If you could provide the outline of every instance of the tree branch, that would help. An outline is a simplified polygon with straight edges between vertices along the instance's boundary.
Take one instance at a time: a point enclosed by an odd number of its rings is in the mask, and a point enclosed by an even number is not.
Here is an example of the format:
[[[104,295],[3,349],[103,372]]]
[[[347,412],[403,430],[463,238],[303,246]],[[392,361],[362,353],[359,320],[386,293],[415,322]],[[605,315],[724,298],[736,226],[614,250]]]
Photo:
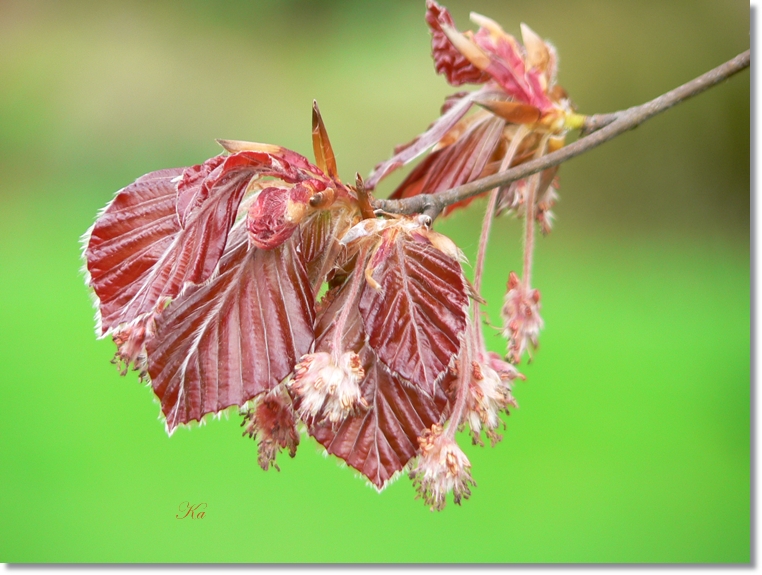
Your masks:
[[[423,194],[399,200],[375,200],[374,208],[385,212],[402,214],[425,213],[433,218],[448,206],[562,163],[586,152],[636,127],[656,115],[714,86],[750,66],[750,51],[748,50],[716,68],[644,104],[614,113],[594,115],[587,118],[577,141],[553,153],[481,179],[435,194]]]

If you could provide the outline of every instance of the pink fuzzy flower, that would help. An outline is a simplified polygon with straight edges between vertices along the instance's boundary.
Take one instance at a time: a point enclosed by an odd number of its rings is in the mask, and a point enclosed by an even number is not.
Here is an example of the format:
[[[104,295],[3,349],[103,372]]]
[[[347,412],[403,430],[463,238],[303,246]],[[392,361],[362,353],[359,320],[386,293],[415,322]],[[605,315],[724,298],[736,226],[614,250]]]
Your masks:
[[[368,405],[362,394],[360,383],[365,375],[359,356],[353,352],[344,352],[336,362],[330,353],[319,352],[303,356],[300,363],[296,365],[293,378],[286,384],[298,400],[298,412],[301,419],[306,420],[326,421],[335,424],[341,422],[348,416],[362,409],[367,409]]]
[[[471,493],[470,486],[475,486],[470,470],[471,466],[469,460],[454,440],[448,434],[444,433],[442,425],[434,424],[431,428],[425,430],[423,436],[418,438],[420,446],[420,455],[417,464],[410,474],[419,496],[432,510],[441,510],[445,505],[445,498],[448,492],[452,492],[456,504],[460,505],[462,499],[468,499]]]
[[[538,290],[527,288],[519,279],[515,272],[510,272],[502,314],[504,321],[504,335],[509,341],[509,354],[513,363],[519,363],[525,350],[529,352],[531,357],[530,345],[535,350],[538,345],[538,335],[543,326],[543,321],[539,314],[540,307],[540,294]]]
[[[524,379],[523,375],[519,373],[513,365],[503,361],[497,354],[490,352],[483,357],[483,362],[472,361],[472,371],[466,403],[466,411],[464,417],[470,428],[473,444],[483,444],[480,437],[483,429],[493,446],[503,438],[495,431],[501,423],[499,413],[507,410],[508,406],[519,407],[512,393],[511,382],[517,378]]]
[[[294,412],[281,387],[259,397],[254,408],[244,414],[244,419],[241,425],[246,427],[242,435],[259,439],[258,446],[258,463],[265,471],[272,465],[276,470],[280,470],[275,460],[278,453],[283,449],[288,449],[290,457],[294,458],[299,441],[299,434],[296,429]]]

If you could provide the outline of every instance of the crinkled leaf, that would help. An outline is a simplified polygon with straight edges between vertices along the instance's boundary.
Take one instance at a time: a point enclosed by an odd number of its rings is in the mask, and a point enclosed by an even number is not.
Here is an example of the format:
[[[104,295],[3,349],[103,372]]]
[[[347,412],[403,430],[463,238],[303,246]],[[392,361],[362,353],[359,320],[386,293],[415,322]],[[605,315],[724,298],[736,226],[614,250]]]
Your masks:
[[[359,305],[369,343],[383,363],[393,371],[433,396],[439,381],[444,375],[452,358],[458,354],[467,322],[468,288],[459,263],[433,246],[425,236],[420,234],[394,233],[392,229],[384,231],[384,240],[370,261],[373,279],[380,285],[380,291],[369,284],[365,285]]]
[[[218,273],[206,284],[190,287],[157,318],[155,336],[147,341],[148,369],[154,391],[160,400],[168,431],[172,431],[177,425],[200,419],[207,413],[217,412],[231,405],[240,405],[262,392],[270,389],[288,376],[299,357],[308,351],[313,341],[314,301],[306,272],[296,249],[296,237],[275,250],[260,250],[249,246],[241,226],[235,228],[235,238],[221,259]]]
[[[176,189],[174,181],[183,173],[183,168],[156,171],[145,175],[120,191],[100,215],[90,231],[85,253],[86,264],[89,275],[88,283],[94,290],[99,301],[100,329],[102,335],[123,320],[122,310],[136,297],[157,263],[166,253],[181,228],[176,213]]]
[[[369,479],[379,491],[416,455],[418,448],[417,438],[424,430],[440,420],[447,406],[447,398],[439,387],[432,396],[389,372],[378,360],[371,347],[367,344],[362,319],[357,309],[357,301],[348,301],[348,283],[330,292],[327,299],[332,301],[318,319],[316,331],[318,351],[328,351],[334,336],[334,323],[344,306],[352,306],[342,340],[344,351],[355,351],[360,357],[366,374],[361,386],[363,396],[369,406],[368,410],[347,418],[336,428],[326,425],[310,427],[310,432],[330,453],[342,459]]]
[[[423,193],[437,193],[475,180],[482,177],[484,170],[496,151],[502,135],[505,121],[490,114],[485,114],[469,123],[466,129],[455,142],[431,153],[416,167],[389,197],[395,199],[410,197]],[[467,205],[473,198],[446,208],[446,213],[450,213],[453,209]]]
[[[167,170],[147,175],[121,191],[98,219],[92,230],[85,254],[93,288],[102,302],[102,333],[157,311],[162,303],[177,296],[186,285],[201,283],[209,278],[215,269],[226,245],[228,233],[236,218],[241,199],[254,178],[275,177],[289,183],[295,183],[320,176],[320,171],[299,154],[282,148],[271,146],[266,148],[274,152],[244,151],[229,156],[212,158],[202,165],[182,170]],[[172,208],[170,215],[169,202],[177,202]]]
[[[293,234],[310,209],[309,202],[314,189],[301,184],[297,184],[287,188],[272,186],[267,186],[260,191],[256,199],[249,207],[247,218],[247,224],[248,236],[251,244],[261,249],[272,249],[281,245]],[[316,184],[324,188],[324,183],[312,180]]]
[[[426,12],[425,19],[430,29],[432,37],[432,53],[437,73],[445,75],[450,85],[457,86],[467,83],[482,84],[489,80],[490,76],[472,64],[451,42],[442,29],[442,25],[454,28],[454,23],[449,11],[432,0],[428,0],[426,4]]]
[[[190,213],[208,197],[209,191],[208,186],[203,186],[204,182],[217,167],[224,162],[225,156],[219,155],[207,160],[202,164],[186,168],[183,172],[181,177],[177,183],[177,212],[181,226],[185,227]]]

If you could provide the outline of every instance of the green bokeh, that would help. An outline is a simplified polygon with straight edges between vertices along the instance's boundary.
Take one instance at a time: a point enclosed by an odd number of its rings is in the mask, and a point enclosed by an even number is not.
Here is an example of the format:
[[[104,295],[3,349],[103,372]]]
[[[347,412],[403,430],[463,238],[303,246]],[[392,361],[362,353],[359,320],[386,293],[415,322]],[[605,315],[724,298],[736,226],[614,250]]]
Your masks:
[[[463,505],[430,514],[404,477],[379,495],[352,471],[322,457],[315,442],[304,437],[297,458],[280,460],[281,473],[260,471],[253,441],[241,438],[236,415],[166,437],[151,390],[111,367],[112,343],[94,338],[91,301],[81,279],[78,238],[116,190],[154,168],[194,164],[216,153],[215,137],[273,142],[310,155],[310,99],[318,98],[345,179],[363,173],[432,121],[449,87],[432,70],[421,2],[303,2],[162,3],[6,2],[0,4],[0,406],[0,561],[20,562],[750,562],[750,373],[749,78],[748,71],[562,168],[557,228],[537,245],[534,283],[542,291],[544,324],[540,349],[515,392],[521,407],[508,417],[504,440],[494,448],[478,448],[462,437],[478,486]],[[449,2],[458,26],[466,28],[469,9],[490,15],[516,34],[521,20],[555,43],[561,57],[560,79],[583,113],[611,111],[640,103],[719,64],[749,46],[749,4],[738,2],[501,2]],[[489,314],[497,323],[508,270],[520,267],[520,222],[499,219],[488,253],[485,292]],[[438,224],[473,260],[483,202]],[[176,520],[177,506],[184,501],[208,503],[203,520]],[[503,340],[488,335],[488,346],[500,352]]]

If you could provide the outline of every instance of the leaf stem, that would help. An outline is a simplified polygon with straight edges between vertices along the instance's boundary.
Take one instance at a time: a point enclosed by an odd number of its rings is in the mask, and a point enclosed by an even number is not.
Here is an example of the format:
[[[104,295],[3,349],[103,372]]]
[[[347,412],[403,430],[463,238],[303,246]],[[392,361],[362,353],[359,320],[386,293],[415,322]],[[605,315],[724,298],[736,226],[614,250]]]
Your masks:
[[[492,190],[490,195],[488,204],[483,221],[476,263],[474,271],[474,286],[477,292],[480,292],[481,280],[483,273],[484,263],[488,241],[492,223],[496,209],[499,190],[501,188],[497,187]],[[529,130],[526,125],[521,125],[517,130],[505,155],[501,163],[499,171],[504,171],[509,167],[514,158],[520,144],[529,132]]]
[[[538,173],[532,175],[529,179],[527,186],[527,196],[525,199],[525,224],[524,253],[522,279],[526,291],[531,290],[531,279],[535,232],[535,218],[536,198],[539,186],[540,174]],[[548,140],[548,135],[545,135],[536,153],[536,157],[542,157],[547,148]]]
[[[453,440],[465,412],[468,393],[470,386],[470,376],[472,368],[471,362],[473,356],[471,347],[472,345],[472,338],[469,330],[475,327],[468,321],[464,336],[460,354],[458,370],[458,385],[456,399],[452,412],[451,412],[448,425],[444,434]]]
[[[538,183],[538,175],[536,174],[530,177],[527,187],[527,195],[525,199],[525,227],[524,250],[522,280],[526,290],[530,289],[532,266],[532,259],[534,246],[535,200],[536,190]]]
[[[489,236],[497,205],[500,187],[495,187],[490,194],[487,208],[484,216],[476,262],[474,270],[474,280],[473,284],[476,292],[480,294],[485,259]],[[517,130],[501,163],[500,171],[507,169],[515,156],[519,146],[529,132],[527,126],[521,125]],[[474,333],[476,349],[480,353],[485,347],[481,322],[481,304],[475,300],[472,305],[473,313]]]

